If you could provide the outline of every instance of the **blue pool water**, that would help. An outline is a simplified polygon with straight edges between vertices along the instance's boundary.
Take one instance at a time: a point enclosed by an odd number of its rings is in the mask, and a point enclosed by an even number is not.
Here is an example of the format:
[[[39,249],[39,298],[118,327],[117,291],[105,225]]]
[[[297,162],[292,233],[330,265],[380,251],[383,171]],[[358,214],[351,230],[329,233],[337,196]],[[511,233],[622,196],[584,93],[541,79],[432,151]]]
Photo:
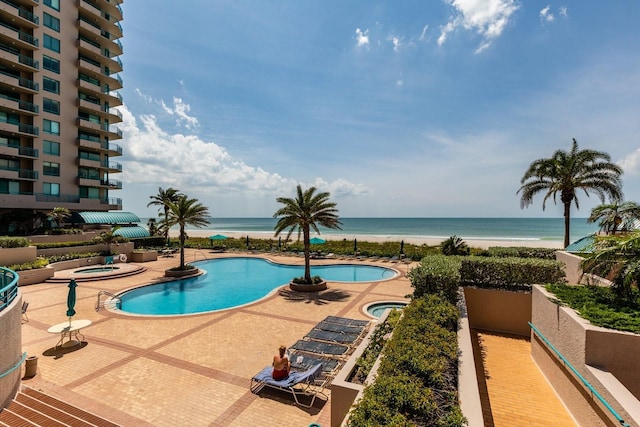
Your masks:
[[[259,258],[233,258],[209,260],[193,263],[206,273],[202,276],[140,287],[120,295],[122,310],[130,313],[150,315],[164,315],[187,314],[211,311],[234,307],[253,302],[267,295],[273,290],[304,274],[304,267],[273,263]],[[389,279],[396,275],[395,271],[387,268],[366,265],[336,264],[337,265],[311,266],[312,277],[318,275],[329,281],[352,282],[368,282]]]
[[[367,312],[378,319],[383,313],[387,309],[401,309],[405,307],[407,303],[383,302],[381,303],[376,303],[372,304],[367,307]]]

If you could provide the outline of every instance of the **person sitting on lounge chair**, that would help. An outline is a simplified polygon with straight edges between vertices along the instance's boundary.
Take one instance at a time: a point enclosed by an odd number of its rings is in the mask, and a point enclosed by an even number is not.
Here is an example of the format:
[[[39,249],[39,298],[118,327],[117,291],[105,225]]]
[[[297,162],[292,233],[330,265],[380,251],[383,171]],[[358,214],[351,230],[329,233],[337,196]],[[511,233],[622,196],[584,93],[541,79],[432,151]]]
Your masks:
[[[279,350],[278,348],[279,353],[278,355],[274,355],[272,364],[273,368],[272,377],[276,380],[281,380],[287,378],[289,374],[290,368],[290,362],[288,358],[285,353],[286,351],[286,346],[280,345]]]

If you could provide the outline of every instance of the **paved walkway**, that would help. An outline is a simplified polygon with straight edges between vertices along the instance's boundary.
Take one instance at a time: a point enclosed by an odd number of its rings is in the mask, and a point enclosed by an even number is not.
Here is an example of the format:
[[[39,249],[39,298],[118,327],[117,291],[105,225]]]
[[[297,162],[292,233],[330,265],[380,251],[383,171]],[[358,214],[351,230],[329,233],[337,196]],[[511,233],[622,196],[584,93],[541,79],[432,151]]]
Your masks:
[[[25,384],[126,426],[307,426],[315,421],[325,427],[330,425],[330,403],[317,403],[311,410],[294,406],[291,396],[264,391],[257,396],[249,392],[250,378],[271,362],[271,358],[280,343],[289,345],[304,336],[309,329],[328,315],[367,319],[361,308],[369,302],[402,299],[413,291],[404,274],[410,266],[385,262],[376,264],[396,268],[403,273],[393,280],[367,283],[329,283],[329,290],[316,294],[298,294],[282,288],[264,299],[248,306],[214,313],[158,318],[117,314],[105,310],[95,311],[94,306],[100,289],[115,293],[135,286],[161,280],[165,269],[178,265],[178,256],[142,264],[148,270],[135,276],[80,283],[77,289],[76,319],[90,319],[93,324],[84,330],[85,340],[81,346],[56,352],[53,348],[59,338],[46,332],[49,326],[65,321],[67,288],[64,284],[46,283],[20,287],[24,299],[29,301],[29,322],[22,326],[24,350],[30,355],[39,355],[38,373],[34,378],[25,380]],[[204,251],[187,250],[186,260],[202,259]],[[273,261],[302,264],[302,258],[275,257]],[[230,255],[205,253],[208,258]],[[314,263],[331,263],[314,259]]]
[[[526,427],[568,427],[577,425],[564,406],[531,357],[531,348],[529,340],[519,337],[494,334],[476,330],[479,346],[484,362],[484,381],[487,388],[483,391],[482,377],[480,381],[485,426],[490,427]]]

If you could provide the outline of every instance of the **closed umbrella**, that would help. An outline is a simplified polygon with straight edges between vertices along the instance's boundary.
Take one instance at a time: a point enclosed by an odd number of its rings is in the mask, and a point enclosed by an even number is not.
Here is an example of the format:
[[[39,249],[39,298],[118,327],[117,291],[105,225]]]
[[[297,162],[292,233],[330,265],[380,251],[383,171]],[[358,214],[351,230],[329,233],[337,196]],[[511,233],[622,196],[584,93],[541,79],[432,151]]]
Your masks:
[[[357,239],[354,239],[354,254],[357,254]]]
[[[400,254],[403,255],[404,253],[404,240],[402,240],[400,244]]]
[[[279,236],[278,241],[278,249],[282,248],[281,247],[281,242],[282,244],[281,240],[281,236]]]
[[[250,242],[248,234],[246,237],[246,244],[248,250],[250,243]]]
[[[68,285],[69,290],[67,300],[67,306],[68,308],[66,313],[69,318],[70,323],[71,319],[76,313],[75,309],[74,309],[76,301],[76,287],[78,286],[75,279],[71,279],[70,283]]]

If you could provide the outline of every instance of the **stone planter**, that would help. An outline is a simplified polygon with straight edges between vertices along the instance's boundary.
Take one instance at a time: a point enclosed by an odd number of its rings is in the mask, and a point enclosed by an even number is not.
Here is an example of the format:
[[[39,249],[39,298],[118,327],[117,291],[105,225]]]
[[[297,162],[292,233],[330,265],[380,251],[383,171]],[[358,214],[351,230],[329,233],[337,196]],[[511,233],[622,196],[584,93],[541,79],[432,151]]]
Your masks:
[[[141,262],[145,262],[156,261],[158,257],[158,252],[154,250],[150,251],[136,251],[132,252],[131,257],[131,261],[140,263]]]
[[[328,288],[325,280],[320,283],[316,284],[300,284],[292,282],[288,283],[291,290],[299,292],[315,292],[325,290]]]
[[[183,277],[194,276],[200,274],[200,270],[197,268],[192,268],[194,269],[184,270],[173,270],[169,269],[165,270],[165,277],[179,278]]]

